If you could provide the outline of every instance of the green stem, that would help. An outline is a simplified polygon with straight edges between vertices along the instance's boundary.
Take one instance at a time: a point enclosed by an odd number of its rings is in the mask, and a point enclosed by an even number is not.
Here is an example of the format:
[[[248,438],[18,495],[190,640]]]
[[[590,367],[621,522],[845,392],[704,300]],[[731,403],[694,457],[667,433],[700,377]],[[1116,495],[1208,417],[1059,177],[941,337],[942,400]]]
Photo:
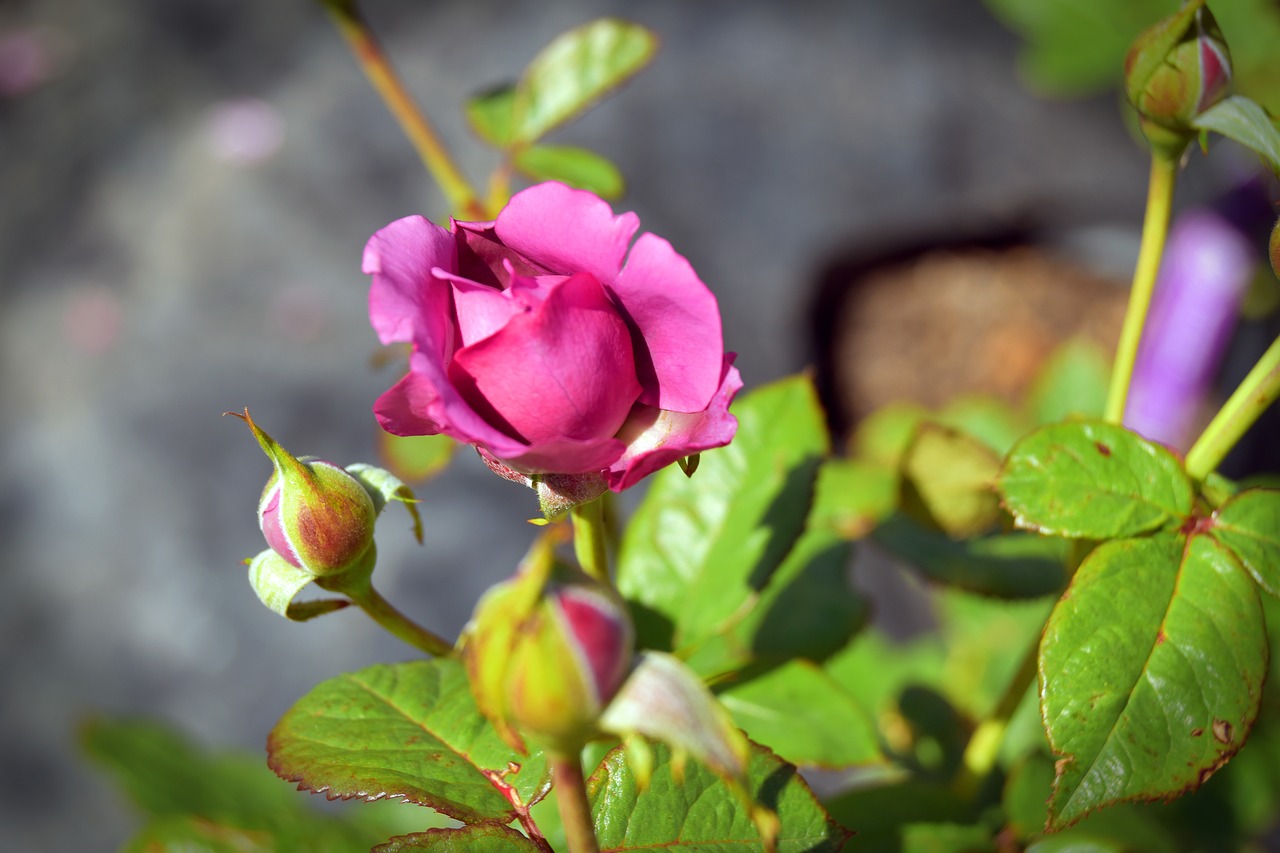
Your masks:
[[[604,504],[601,499],[597,499],[571,508],[571,515],[574,533],[574,546],[575,554],[584,571],[593,578],[607,584],[612,584],[609,562],[608,533],[604,515]]]
[[[1216,415],[1186,455],[1186,468],[1189,475],[1198,482],[1217,469],[1220,463],[1264,411],[1280,397],[1280,338],[1277,338]]]
[[[317,579],[315,583],[323,589],[344,594],[378,624],[394,636],[431,656],[446,657],[453,653],[452,645],[442,638],[411,620],[392,605],[372,586],[371,571]]]
[[[448,200],[452,211],[473,220],[484,220],[489,218],[473,187],[455,164],[424,113],[414,103],[358,9],[355,0],[321,0],[325,6],[370,82],[386,104]]]
[[[1034,681],[1038,671],[1038,654],[1039,644],[1038,640],[1030,646],[1019,667],[991,715],[978,726],[969,740],[963,755],[961,767],[952,786],[958,795],[967,799],[977,794],[982,783],[995,767],[1003,739],[1011,718]]]
[[[1179,158],[1169,153],[1153,150],[1148,196],[1138,261],[1135,269],[1128,307],[1117,348],[1104,416],[1107,421],[1118,424],[1122,423],[1129,389],[1141,339],[1152,297],[1167,235]]]
[[[569,853],[598,853],[599,849],[596,837],[580,758],[577,754],[569,755],[549,750],[548,757],[555,792],[565,832]]]

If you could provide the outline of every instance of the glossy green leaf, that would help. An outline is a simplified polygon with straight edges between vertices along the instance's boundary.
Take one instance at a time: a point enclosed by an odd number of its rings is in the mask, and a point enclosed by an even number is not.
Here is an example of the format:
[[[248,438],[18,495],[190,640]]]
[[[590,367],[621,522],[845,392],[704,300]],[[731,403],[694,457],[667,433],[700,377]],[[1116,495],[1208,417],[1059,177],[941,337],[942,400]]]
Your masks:
[[[796,376],[756,390],[733,405],[740,424],[734,441],[726,447],[703,453],[698,473],[689,479],[675,465],[655,475],[646,498],[629,524],[620,549],[617,574],[618,588],[632,605],[640,648],[679,649],[731,628],[745,605],[763,590],[800,535],[813,497],[815,475],[829,445],[823,415],[809,379]]]
[[[379,432],[379,451],[384,462],[393,474],[401,480],[419,482],[429,479],[444,470],[450,462],[459,446],[458,442],[445,435],[399,436],[383,431]]]
[[[798,765],[838,768],[879,762],[883,759],[874,722],[868,711],[818,666],[806,660],[796,660],[741,683],[729,686],[719,694],[720,700],[751,739],[768,747],[785,760]]]
[[[1122,801],[1167,798],[1194,790],[1241,747],[1257,712],[1267,661],[1266,639],[1256,586],[1234,557],[1211,537],[1164,535],[1103,543],[1086,559],[1047,623],[1040,651],[1040,679],[1043,718],[1052,749],[1062,756],[1050,810],[1054,827],[1068,826],[1096,809]]]
[[[829,529],[845,540],[859,539],[871,532],[880,523],[892,515],[897,505],[898,478],[894,471],[885,466],[856,459],[831,459],[824,463],[819,470],[815,499],[808,522],[810,528]]]
[[[504,148],[510,144],[514,134],[516,86],[509,84],[492,88],[470,99],[465,106],[465,115],[474,132],[482,139],[495,147]]]
[[[660,849],[668,853],[722,853],[760,851],[762,841],[747,809],[722,781],[696,764],[686,764],[681,775],[664,746],[654,748],[654,763],[649,785],[642,791],[629,767],[622,747],[611,751],[587,782],[595,828],[602,853]],[[754,799],[776,812],[781,824],[777,847],[778,853],[821,853],[840,850],[850,833],[830,820],[794,767],[786,764],[763,747],[753,746],[748,772]]]
[[[516,167],[531,178],[541,181],[558,181],[573,187],[589,191],[605,199],[617,199],[625,192],[625,182],[621,172],[611,161],[592,151],[579,147],[563,146],[534,145],[517,151],[513,161]]]
[[[439,658],[392,665],[379,665],[324,681],[295,704],[268,735],[269,764],[277,774],[305,789],[344,799],[404,798],[406,802],[423,805],[467,823],[486,822],[509,823],[517,814],[507,795],[512,795],[521,803],[529,803],[543,781],[546,771],[540,755],[523,757],[504,744],[476,707],[462,665],[453,659]],[[518,772],[508,772],[512,764],[520,766]]]
[[[1120,427],[1099,421],[1080,421],[1043,426],[1017,443],[1008,456],[996,484],[1018,526],[1052,535],[1103,540],[1124,537],[1181,524],[1193,507],[1193,488],[1179,461],[1165,448]]]
[[[993,485],[1000,466],[1000,459],[989,447],[954,429],[927,421],[919,425],[900,462],[903,478],[903,511],[957,539],[974,536],[993,527],[1000,517],[1000,506]]]
[[[1109,361],[1096,344],[1085,338],[1075,338],[1060,346],[1050,357],[1034,381],[1027,401],[1030,414],[1037,424],[1055,423],[1071,417],[1098,418],[1104,413],[1109,377]]]
[[[1059,591],[1065,582],[1063,563],[1065,549],[1061,542],[1036,535],[1019,532],[990,534],[957,541],[938,531],[926,528],[905,516],[897,515],[884,522],[873,534],[873,539],[892,554],[911,565],[932,581],[985,595],[1011,599],[1034,598]]]
[[[483,824],[445,829],[435,829],[393,839],[372,849],[369,853],[545,853],[545,849],[521,833],[509,827],[490,824]]]
[[[1280,175],[1280,132],[1275,123],[1258,104],[1242,96],[1233,96],[1225,99],[1197,116],[1192,123],[1197,129],[1216,132],[1248,148],[1260,156],[1272,171]]]
[[[1275,596],[1280,596],[1280,490],[1254,488],[1241,492],[1224,503],[1214,515],[1211,533],[1232,551],[1263,589]]]
[[[615,19],[601,18],[564,33],[540,51],[523,73],[515,95],[512,140],[517,143],[531,143],[573,118],[647,65],[657,48],[657,38],[641,25]]]

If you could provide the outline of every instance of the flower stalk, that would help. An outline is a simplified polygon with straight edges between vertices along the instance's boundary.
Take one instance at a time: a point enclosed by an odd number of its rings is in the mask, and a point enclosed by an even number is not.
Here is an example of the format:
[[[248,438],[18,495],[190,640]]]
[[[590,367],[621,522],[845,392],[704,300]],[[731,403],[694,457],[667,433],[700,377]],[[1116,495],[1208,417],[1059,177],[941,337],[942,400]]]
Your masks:
[[[1127,310],[1117,348],[1104,416],[1108,422],[1122,424],[1142,334],[1150,307],[1169,226],[1173,196],[1180,154],[1153,147],[1148,196],[1138,261],[1136,266]]]
[[[357,572],[317,579],[315,583],[323,589],[345,595],[381,627],[402,641],[434,657],[446,657],[453,653],[452,645],[441,637],[414,622],[398,610],[378,592],[372,584],[371,572]]]
[[[553,751],[547,754],[557,800],[568,846],[569,853],[598,853],[599,849],[586,792],[585,780],[579,755]]]
[[[401,127],[449,202],[451,212],[470,219],[487,220],[488,214],[473,187],[454,162],[426,116],[408,93],[385,53],[360,13],[355,0],[321,0],[367,77]]]
[[[574,533],[573,541],[575,554],[580,565],[586,574],[607,585],[612,585],[609,561],[608,532],[604,515],[603,500],[597,499],[571,508],[571,516]]]
[[[1186,458],[1186,471],[1195,481],[1200,482],[1217,468],[1225,457],[1266,409],[1280,397],[1280,337],[1271,345],[1206,428],[1188,452]]]

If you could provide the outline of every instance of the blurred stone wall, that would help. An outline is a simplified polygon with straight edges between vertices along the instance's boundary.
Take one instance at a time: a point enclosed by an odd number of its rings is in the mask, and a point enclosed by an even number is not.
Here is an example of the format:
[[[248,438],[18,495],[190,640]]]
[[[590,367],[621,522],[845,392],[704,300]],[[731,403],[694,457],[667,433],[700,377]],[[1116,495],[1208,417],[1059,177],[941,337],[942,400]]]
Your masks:
[[[364,317],[367,280],[358,272],[362,244],[377,227],[408,213],[445,214],[442,200],[316,4],[297,0],[44,0],[0,6],[0,497],[0,645],[0,818],[6,850],[114,850],[135,825],[121,797],[77,758],[73,730],[86,715],[126,713],[159,716],[209,743],[259,749],[273,720],[316,681],[345,670],[412,655],[353,611],[293,626],[258,605],[238,561],[262,549],[253,510],[270,467],[241,424],[218,413],[244,407],[289,448],[346,463],[375,456],[371,401],[397,377],[371,364],[378,347]],[[1113,99],[1054,104],[1028,95],[1015,80],[1015,43],[976,2],[949,0],[766,2],[422,2],[370,0],[365,4],[402,72],[477,179],[494,161],[470,139],[458,108],[474,89],[512,77],[557,32],[601,14],[626,15],[657,30],[663,42],[657,63],[603,107],[556,137],[612,156],[631,181],[624,206],[686,255],[722,300],[727,340],[750,387],[802,367],[809,358],[804,321],[813,275],[834,252],[974,222],[1137,223],[1143,199],[1144,157],[1124,132]],[[418,549],[395,513],[381,527],[379,576],[385,591],[415,617],[452,636],[484,587],[510,573],[531,538],[532,494],[492,476],[467,454],[422,494],[428,545]]]

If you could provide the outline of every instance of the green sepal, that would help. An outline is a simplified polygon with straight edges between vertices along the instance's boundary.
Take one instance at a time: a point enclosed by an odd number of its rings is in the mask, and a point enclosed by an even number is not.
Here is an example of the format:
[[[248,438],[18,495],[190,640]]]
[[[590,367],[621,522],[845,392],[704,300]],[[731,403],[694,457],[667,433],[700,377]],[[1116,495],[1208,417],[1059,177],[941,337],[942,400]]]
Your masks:
[[[421,518],[416,506],[417,500],[412,489],[401,480],[389,471],[364,463],[355,463],[343,469],[365,488],[374,504],[375,515],[379,515],[388,503],[394,500],[403,504],[412,518],[414,538],[421,544],[423,540],[423,528]]]
[[[1280,176],[1280,131],[1273,120],[1260,105],[1245,97],[1237,95],[1229,97],[1209,108],[1192,120],[1192,125],[1199,130],[1216,132],[1246,147],[1258,155],[1272,172]]]
[[[1131,103],[1137,103],[1147,85],[1154,75],[1164,67],[1171,51],[1184,40],[1187,32],[1193,25],[1196,16],[1205,5],[1206,0],[1189,0],[1178,11],[1153,25],[1138,36],[1124,62],[1126,96]]]
[[[293,599],[315,578],[305,570],[291,565],[271,549],[266,549],[249,561],[248,575],[252,588],[264,605],[274,612],[294,621],[304,621],[342,608],[350,604],[346,600],[332,599],[294,603]]]

